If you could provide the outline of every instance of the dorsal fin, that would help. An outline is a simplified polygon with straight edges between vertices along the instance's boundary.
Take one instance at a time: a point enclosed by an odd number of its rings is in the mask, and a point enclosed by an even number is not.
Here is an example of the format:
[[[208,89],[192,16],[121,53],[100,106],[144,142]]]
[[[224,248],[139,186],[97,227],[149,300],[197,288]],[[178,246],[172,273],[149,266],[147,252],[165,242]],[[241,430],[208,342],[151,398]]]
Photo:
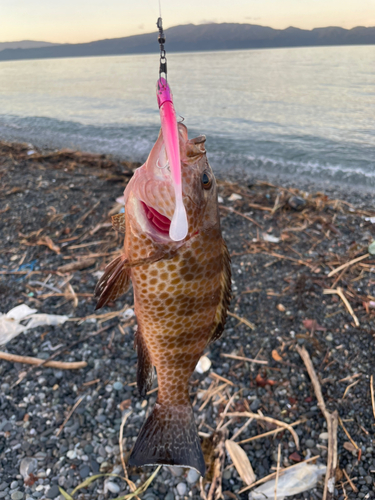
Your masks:
[[[231,277],[230,256],[225,242],[222,238],[223,253],[222,254],[223,264],[223,268],[221,276],[221,297],[216,312],[214,325],[212,333],[208,343],[211,343],[220,338],[222,334],[224,329],[228,310],[231,298]]]

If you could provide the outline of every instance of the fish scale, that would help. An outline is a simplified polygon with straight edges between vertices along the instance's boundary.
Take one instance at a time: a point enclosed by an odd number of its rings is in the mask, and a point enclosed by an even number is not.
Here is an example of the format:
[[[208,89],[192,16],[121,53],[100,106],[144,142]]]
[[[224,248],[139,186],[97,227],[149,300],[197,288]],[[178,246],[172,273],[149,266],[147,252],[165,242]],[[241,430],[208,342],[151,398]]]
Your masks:
[[[183,200],[188,218],[188,236],[181,242],[172,241],[168,234],[168,222],[172,219],[174,208],[174,196],[170,171],[158,168],[160,157],[163,153],[163,137],[161,133],[145,164],[137,170],[125,191],[125,215],[114,217],[114,227],[121,231],[125,228],[124,254],[108,265],[96,288],[99,308],[126,291],[131,279],[134,292],[134,306],[138,327],[135,338],[135,345],[138,354],[137,383],[140,392],[143,397],[152,386],[155,368],[158,380],[158,397],[153,411],[144,424],[131,453],[129,465],[167,464],[194,467],[204,476],[205,466],[188,391],[188,382],[200,357],[209,343],[219,338],[223,331],[231,293],[230,257],[221,234],[215,179],[207,160],[203,136],[189,141],[185,125],[178,124],[181,165]]]

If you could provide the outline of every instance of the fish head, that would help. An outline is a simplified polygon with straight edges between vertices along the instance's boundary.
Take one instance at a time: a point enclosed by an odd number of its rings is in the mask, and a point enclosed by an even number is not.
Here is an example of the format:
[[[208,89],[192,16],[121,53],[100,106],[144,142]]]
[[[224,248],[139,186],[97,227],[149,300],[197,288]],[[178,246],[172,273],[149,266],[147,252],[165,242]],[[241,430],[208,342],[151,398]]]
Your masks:
[[[175,207],[175,194],[172,176],[161,130],[157,140],[151,151],[147,160],[144,165],[136,170],[133,177],[126,187],[124,195],[127,218],[133,231],[144,233],[155,242],[179,247],[185,241],[201,231],[207,231],[215,227],[219,227],[219,218],[217,200],[217,190],[215,178],[206,156],[205,143],[206,138],[202,135],[189,141],[187,127],[179,122],[178,127],[181,164],[182,196],[188,219],[188,233],[185,239],[179,242],[174,242],[169,236],[169,230]]]

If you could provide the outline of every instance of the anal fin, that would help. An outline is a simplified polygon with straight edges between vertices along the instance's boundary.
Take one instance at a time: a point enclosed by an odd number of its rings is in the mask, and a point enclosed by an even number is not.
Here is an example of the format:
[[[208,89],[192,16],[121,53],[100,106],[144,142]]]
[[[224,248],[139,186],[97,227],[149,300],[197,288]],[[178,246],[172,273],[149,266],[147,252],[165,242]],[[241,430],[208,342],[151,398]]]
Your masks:
[[[106,267],[103,275],[99,280],[95,288],[94,297],[98,299],[96,306],[96,310],[104,306],[109,302],[115,300],[126,292],[130,285],[129,269],[125,265],[127,259],[122,255],[115,259]]]
[[[137,353],[138,358],[137,369],[137,383],[138,391],[143,398],[150,389],[151,389],[154,375],[154,370],[149,352],[145,343],[139,326],[136,333],[134,342]]]

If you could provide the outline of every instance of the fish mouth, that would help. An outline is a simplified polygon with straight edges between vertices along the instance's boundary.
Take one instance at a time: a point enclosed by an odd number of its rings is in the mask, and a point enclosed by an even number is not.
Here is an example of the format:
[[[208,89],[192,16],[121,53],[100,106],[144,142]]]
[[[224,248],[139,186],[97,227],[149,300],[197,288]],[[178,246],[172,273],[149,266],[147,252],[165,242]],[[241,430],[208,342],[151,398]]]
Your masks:
[[[159,212],[142,201],[141,200],[141,204],[144,210],[147,219],[153,228],[160,233],[164,234],[169,236],[169,232],[171,223],[170,219],[160,213]]]

